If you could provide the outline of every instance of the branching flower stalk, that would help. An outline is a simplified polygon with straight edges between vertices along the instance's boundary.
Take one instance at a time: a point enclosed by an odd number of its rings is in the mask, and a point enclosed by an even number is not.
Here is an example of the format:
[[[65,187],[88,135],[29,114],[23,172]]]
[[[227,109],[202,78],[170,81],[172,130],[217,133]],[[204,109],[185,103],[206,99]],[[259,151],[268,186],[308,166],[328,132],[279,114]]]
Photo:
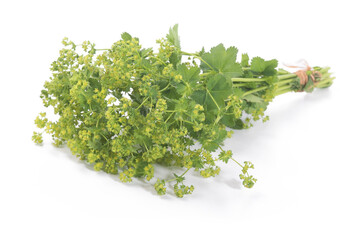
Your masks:
[[[170,186],[178,198],[193,192],[194,186],[185,186],[185,175],[192,170],[206,178],[218,175],[220,171],[218,162],[233,162],[241,168],[239,177],[245,187],[251,188],[257,180],[248,172],[255,166],[249,161],[241,162],[233,158],[231,151],[223,149],[224,140],[231,137],[234,129],[246,129],[252,126],[253,122],[261,119],[266,122],[265,110],[274,97],[289,92],[311,92],[315,88],[329,87],[333,81],[328,68],[315,67],[293,73],[277,68],[277,60],[265,60],[257,56],[250,60],[247,54],[241,54],[241,62],[237,62],[238,50],[234,47],[225,48],[221,43],[207,52],[204,49],[196,53],[182,52],[176,24],[164,38],[157,41],[159,48],[156,54],[152,48],[143,48],[137,39],[126,33],[122,33],[122,39],[116,42],[108,49],[96,49],[94,44],[86,41],[81,45],[77,45],[65,38],[63,42],[65,47],[60,52],[59,58],[51,64],[52,77],[45,84],[40,96],[45,107],[51,107],[58,117],[56,121],[49,120],[43,111],[35,120],[35,124],[44,132],[51,135],[56,146],[67,145],[75,156],[93,166],[95,170],[119,175],[120,181],[131,182],[134,177],[151,181],[154,177],[154,168],[161,165],[183,169],[183,173],[167,179],[157,178],[154,187],[158,194],[163,195]],[[34,132],[33,141],[39,144],[43,143],[42,132]],[[186,56],[188,61],[182,61]]]

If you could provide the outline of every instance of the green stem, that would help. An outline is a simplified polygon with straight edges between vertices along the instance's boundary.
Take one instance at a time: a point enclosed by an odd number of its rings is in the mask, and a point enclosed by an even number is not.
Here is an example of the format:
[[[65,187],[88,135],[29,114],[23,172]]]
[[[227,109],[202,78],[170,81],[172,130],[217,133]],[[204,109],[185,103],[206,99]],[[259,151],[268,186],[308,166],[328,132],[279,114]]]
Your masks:
[[[294,73],[290,73],[284,70],[277,76],[278,81],[272,84],[266,83],[261,83],[267,80],[267,77],[261,78],[232,78],[234,88],[240,88],[246,91],[243,95],[244,96],[257,92],[268,89],[270,89],[275,85],[278,87],[274,94],[275,96],[294,91],[298,91],[292,87],[292,83],[299,81],[298,76]],[[321,73],[321,77],[314,85],[315,88],[325,88],[330,86],[335,78],[331,77],[331,73],[328,72],[330,68],[326,67],[327,68],[314,68]],[[257,87],[256,88],[248,83],[256,83]],[[306,74],[311,74],[312,71],[310,71]],[[298,89],[298,90],[302,91],[302,88]]]
[[[167,122],[176,111],[173,111],[165,121],[165,124]]]
[[[330,67],[324,67],[326,68],[322,68],[320,71],[321,75],[322,74],[328,73],[328,72],[330,69]]]
[[[192,56],[198,59],[205,64],[212,70],[214,71],[213,67],[205,61],[198,55],[197,54],[189,53],[181,51],[182,56],[183,55]]]
[[[278,79],[281,80],[293,78],[296,78],[298,76],[295,74],[285,74],[281,75],[278,75]]]
[[[295,80],[294,79],[290,79],[288,80],[281,81],[274,83],[277,85],[281,85],[289,83],[291,83]]]
[[[96,128],[98,128],[98,126],[100,118],[99,117],[96,124]]]
[[[200,77],[205,77],[211,74],[213,74],[213,72],[208,72],[200,74]]]
[[[269,80],[269,78],[231,78],[232,82],[263,82]]]
[[[244,96],[260,91],[265,90],[268,88],[269,88],[269,86],[266,86],[258,88],[245,92],[243,95]]]
[[[206,87],[206,90],[215,104],[219,111],[221,110],[216,101],[208,89]]]
[[[167,87],[166,85],[163,89],[159,90],[159,92],[163,92],[164,91],[171,85],[169,80],[169,84],[168,82]]]
[[[294,91],[291,89],[284,89],[286,90],[279,91],[275,93],[275,96],[279,96],[279,95],[283,94]]]
[[[331,85],[332,81],[336,78],[334,77],[330,78],[328,78],[324,80],[319,82],[316,86],[317,87],[321,88],[326,86],[327,87],[330,83]]]
[[[154,56],[150,56],[150,57],[155,59],[158,60],[161,64],[166,65],[168,65],[166,63],[159,58]]]
[[[149,151],[147,147],[145,142],[144,141],[144,146],[147,152],[148,151]]]
[[[236,163],[241,167],[243,168],[245,167],[232,157],[229,158],[234,161]]]
[[[286,85],[286,86],[279,87],[276,91],[282,91],[287,89],[291,89],[291,86],[290,85]]]
[[[99,134],[105,138],[108,143],[110,141],[101,133]]]
[[[233,86],[236,87],[248,86],[248,84],[246,83],[233,83]]]
[[[186,120],[182,120],[183,122],[194,125],[194,123]]]
[[[241,167],[243,168],[245,167],[232,157],[229,158],[234,161],[236,163]],[[219,145],[218,144],[219,149],[224,152],[225,150]]]
[[[148,97],[146,97],[143,101],[136,109],[137,111],[148,99]]]
[[[232,78],[234,88],[235,87],[239,87],[248,86],[247,84],[253,82],[262,82],[268,80],[268,78]],[[274,85],[282,86],[286,84],[292,83],[296,78],[297,77],[296,74],[283,74],[285,75],[278,76],[279,80],[278,82],[274,83]],[[246,92],[243,96],[244,96],[260,91],[264,90],[271,87],[271,85],[267,86],[264,86],[256,88]],[[237,83],[240,82],[242,83]]]
[[[191,168],[186,168],[188,169],[179,176],[179,177],[183,177]],[[170,179],[165,181],[165,182],[169,182],[174,181],[178,178],[174,178]]]

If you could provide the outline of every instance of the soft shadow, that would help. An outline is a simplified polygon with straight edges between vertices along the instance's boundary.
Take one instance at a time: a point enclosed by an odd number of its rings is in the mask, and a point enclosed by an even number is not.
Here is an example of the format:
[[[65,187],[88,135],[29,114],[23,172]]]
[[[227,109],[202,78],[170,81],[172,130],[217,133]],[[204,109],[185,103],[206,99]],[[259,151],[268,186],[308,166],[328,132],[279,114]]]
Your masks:
[[[303,96],[299,96],[291,101],[287,102],[286,103],[282,102],[282,107],[278,107],[272,111],[270,107],[271,112],[269,113],[271,122],[271,118],[284,119],[285,122],[289,117],[293,118],[295,114],[296,115],[302,114],[302,112],[308,108],[314,105],[316,105],[320,102],[327,101],[330,97],[332,94],[330,89],[315,89],[314,92],[310,93],[297,93],[302,95]]]
[[[239,189],[242,189],[242,187],[241,183],[239,179],[232,178],[224,181],[226,185],[227,184],[230,188],[241,190]]]

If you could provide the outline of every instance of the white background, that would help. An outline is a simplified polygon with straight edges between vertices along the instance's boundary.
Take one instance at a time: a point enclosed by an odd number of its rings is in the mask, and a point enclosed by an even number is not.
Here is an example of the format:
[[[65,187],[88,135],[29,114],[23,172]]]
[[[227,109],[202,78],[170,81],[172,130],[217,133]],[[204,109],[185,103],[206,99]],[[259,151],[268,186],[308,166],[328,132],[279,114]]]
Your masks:
[[[14,1],[0,2],[0,80],[0,151],[0,239],[144,239],[201,239],[360,239],[360,209],[359,98],[360,84],[359,63],[360,49],[358,1],[275,0],[269,1],[135,1]],[[240,169],[232,163],[223,166],[221,174],[214,179],[204,179],[195,174],[190,174],[186,182],[197,187],[192,195],[179,199],[170,194],[163,197],[156,196],[151,185],[138,181],[128,184],[120,183],[117,178],[91,170],[70,154],[67,148],[57,149],[47,137],[43,147],[31,143],[31,135],[35,128],[33,121],[37,113],[44,110],[39,95],[43,84],[50,76],[50,63],[57,58],[62,39],[66,36],[78,43],[88,40],[96,43],[98,48],[106,48],[119,39],[122,32],[127,31],[139,38],[144,47],[154,47],[156,39],[164,37],[171,25],[178,24],[183,50],[190,52],[199,51],[203,45],[207,49],[219,43],[237,46],[240,52],[246,52],[251,56],[279,59],[280,63],[306,59],[310,65],[331,66],[336,79],[331,88],[310,93],[292,93],[281,96],[272,102],[267,112],[271,121],[256,124],[251,130],[236,131],[232,139],[226,141],[225,146],[233,151],[238,161],[251,161],[256,165],[253,173],[259,180],[253,189],[243,189],[238,178]]]

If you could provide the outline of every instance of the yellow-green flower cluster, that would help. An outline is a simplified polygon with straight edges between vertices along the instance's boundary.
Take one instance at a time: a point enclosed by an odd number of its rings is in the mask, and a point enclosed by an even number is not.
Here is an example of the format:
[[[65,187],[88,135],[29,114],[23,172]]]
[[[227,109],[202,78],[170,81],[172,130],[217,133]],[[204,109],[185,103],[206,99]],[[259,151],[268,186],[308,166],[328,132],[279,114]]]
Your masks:
[[[157,179],[157,180],[154,186],[156,191],[159,195],[162,195],[166,194],[166,185],[165,180]]]
[[[220,167],[216,166],[214,167],[207,167],[200,171],[200,175],[205,178],[212,177],[214,177],[220,173]]]
[[[42,134],[34,131],[33,134],[32,139],[36,144],[40,144],[44,142],[43,141]]]
[[[177,182],[174,187],[174,191],[177,197],[183,198],[182,197],[187,194],[191,194],[194,190],[194,186],[193,185],[189,186],[183,185],[185,184],[179,184],[181,183]]]
[[[236,94],[231,94],[232,85],[225,85],[231,89],[224,89],[223,82],[228,80],[225,75],[215,72],[204,76],[201,69],[194,60],[185,64],[181,62],[181,52],[177,35],[158,40],[159,46],[158,53],[154,53],[152,49],[142,47],[137,39],[124,32],[122,39],[113,44],[110,49],[96,49],[94,44],[87,41],[77,45],[65,38],[63,42],[65,48],[60,51],[60,56],[51,66],[52,75],[49,81],[45,82],[41,95],[45,107],[52,107],[58,117],[57,121],[50,121],[43,112],[35,120],[35,124],[53,137],[55,145],[59,146],[65,143],[73,154],[93,166],[94,170],[118,175],[121,182],[131,182],[134,177],[152,181],[157,164],[187,169],[183,174],[170,180],[158,179],[154,186],[158,194],[163,195],[174,180],[173,190],[177,197],[193,193],[194,187],[184,185],[185,175],[189,170],[194,170],[204,177],[217,176],[221,169],[216,165],[217,161],[228,162],[232,155],[230,151],[221,151],[218,157],[214,153],[232,133],[226,128],[229,116],[242,117],[242,101]],[[243,178],[247,186],[251,186],[252,179],[246,173],[253,165],[246,164],[243,168]],[[36,143],[42,143],[41,134],[34,132],[33,139]]]

